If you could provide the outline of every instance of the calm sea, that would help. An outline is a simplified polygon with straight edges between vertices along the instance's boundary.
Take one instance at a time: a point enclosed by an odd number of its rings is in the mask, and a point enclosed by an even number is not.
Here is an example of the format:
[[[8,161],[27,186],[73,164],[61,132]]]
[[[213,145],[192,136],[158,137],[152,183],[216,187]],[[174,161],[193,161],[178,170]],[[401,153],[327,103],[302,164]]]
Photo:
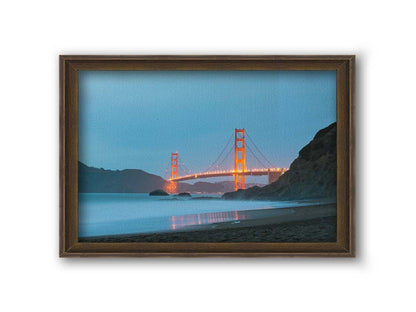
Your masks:
[[[256,217],[256,213],[251,212],[251,210],[292,207],[302,205],[297,202],[244,201],[227,201],[221,200],[218,195],[215,199],[195,199],[195,197],[205,197],[201,195],[193,195],[194,199],[188,198],[180,198],[172,196],[150,196],[146,194],[90,193],[79,193],[79,237],[121,234],[161,232],[179,230],[188,227],[230,221],[239,222],[239,220],[251,219]],[[273,216],[289,212],[275,210]],[[213,198],[216,195],[208,195]]]

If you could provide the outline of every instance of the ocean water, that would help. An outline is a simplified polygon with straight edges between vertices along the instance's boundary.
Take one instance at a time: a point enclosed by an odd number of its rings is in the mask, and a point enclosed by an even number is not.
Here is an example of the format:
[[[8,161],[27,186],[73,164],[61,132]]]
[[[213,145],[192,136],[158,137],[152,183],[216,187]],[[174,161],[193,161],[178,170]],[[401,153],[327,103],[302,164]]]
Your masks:
[[[195,197],[204,197],[204,195],[193,195],[193,199],[171,196],[150,196],[146,194],[92,193],[79,193],[79,237],[137,233],[147,233],[173,231],[191,227],[221,222],[245,220],[255,218],[256,214],[250,210],[293,207],[303,205],[297,202],[279,201],[274,202],[266,201],[230,201],[220,200],[219,195],[214,199],[195,199]],[[286,210],[274,210],[272,216],[290,213]],[[213,198],[216,195],[208,195]]]

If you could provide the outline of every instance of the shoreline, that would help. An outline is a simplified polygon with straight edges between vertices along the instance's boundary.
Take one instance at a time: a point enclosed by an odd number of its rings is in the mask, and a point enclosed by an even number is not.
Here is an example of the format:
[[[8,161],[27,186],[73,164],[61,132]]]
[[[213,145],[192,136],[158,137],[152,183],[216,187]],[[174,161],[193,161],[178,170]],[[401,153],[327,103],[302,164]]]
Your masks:
[[[253,219],[232,221],[195,226],[191,226],[173,231],[148,233],[109,235],[89,237],[80,237],[79,242],[224,242],[265,241],[269,242],[276,241],[318,242],[336,241],[336,203],[323,204],[282,208],[274,208],[249,211],[255,216]]]

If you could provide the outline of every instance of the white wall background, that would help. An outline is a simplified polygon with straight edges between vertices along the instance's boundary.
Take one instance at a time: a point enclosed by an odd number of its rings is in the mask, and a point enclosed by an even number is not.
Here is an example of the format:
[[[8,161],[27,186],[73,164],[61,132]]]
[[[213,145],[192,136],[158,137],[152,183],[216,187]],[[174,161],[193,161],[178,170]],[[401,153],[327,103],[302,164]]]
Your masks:
[[[415,255],[416,175],[415,44],[415,23],[412,1],[258,1],[85,1],[5,1],[0,4],[0,80],[1,189],[0,220],[1,247],[0,306],[2,311],[267,311],[273,310],[288,311],[414,311]],[[127,54],[187,54],[191,53],[214,54],[357,54],[357,257],[353,259],[295,259],[285,258],[249,259],[58,259],[58,54]]]

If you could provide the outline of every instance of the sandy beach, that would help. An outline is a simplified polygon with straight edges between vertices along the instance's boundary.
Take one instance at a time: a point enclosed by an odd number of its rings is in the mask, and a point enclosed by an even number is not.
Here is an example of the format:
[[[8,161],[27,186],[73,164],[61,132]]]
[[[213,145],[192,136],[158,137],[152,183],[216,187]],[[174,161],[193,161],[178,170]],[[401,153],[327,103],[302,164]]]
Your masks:
[[[79,238],[79,242],[331,242],[336,241],[336,204],[331,203],[329,204],[324,204],[274,209],[265,209],[252,211],[254,218],[247,220],[236,221],[219,223],[187,228],[175,231],[144,234],[133,234],[102,236]],[[284,215],[276,215],[276,210],[288,212]]]

